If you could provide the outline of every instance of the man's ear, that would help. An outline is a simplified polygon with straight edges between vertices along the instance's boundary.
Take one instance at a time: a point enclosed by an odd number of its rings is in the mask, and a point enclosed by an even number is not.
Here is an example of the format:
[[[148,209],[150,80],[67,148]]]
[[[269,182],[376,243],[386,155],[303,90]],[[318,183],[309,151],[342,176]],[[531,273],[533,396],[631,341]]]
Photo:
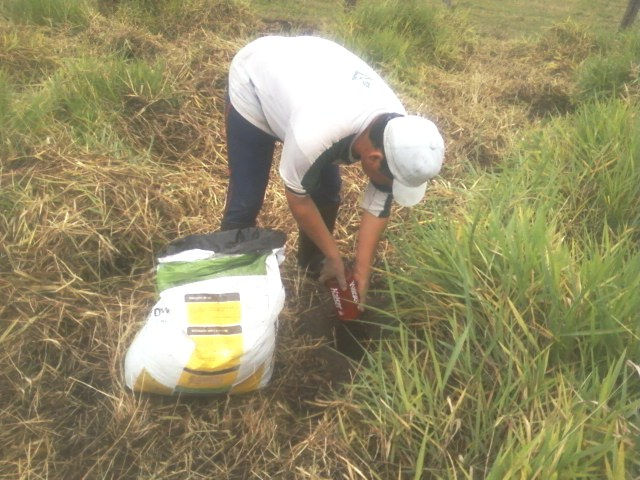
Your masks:
[[[384,157],[384,156],[383,152],[379,149],[373,149],[367,154],[366,158],[370,165],[376,168],[377,169],[379,168]]]

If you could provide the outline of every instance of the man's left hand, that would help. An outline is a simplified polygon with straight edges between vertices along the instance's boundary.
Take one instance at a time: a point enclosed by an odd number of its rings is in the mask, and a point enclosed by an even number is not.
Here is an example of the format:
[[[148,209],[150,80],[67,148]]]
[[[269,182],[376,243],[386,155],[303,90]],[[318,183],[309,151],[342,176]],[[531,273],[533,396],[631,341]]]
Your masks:
[[[364,309],[364,305],[366,302],[369,287],[371,271],[369,268],[364,271],[362,271],[366,269],[362,269],[355,268],[353,272],[353,277],[356,282],[359,298],[358,310],[363,313]]]

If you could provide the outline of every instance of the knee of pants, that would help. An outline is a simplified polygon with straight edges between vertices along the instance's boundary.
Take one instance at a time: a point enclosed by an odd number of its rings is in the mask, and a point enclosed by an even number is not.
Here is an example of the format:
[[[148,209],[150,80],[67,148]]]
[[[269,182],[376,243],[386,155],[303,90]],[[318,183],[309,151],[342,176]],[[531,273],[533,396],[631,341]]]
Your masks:
[[[245,199],[231,198],[232,201],[227,204],[223,217],[222,223],[230,225],[238,225],[233,228],[241,228],[249,226],[255,226],[256,220],[262,206],[262,198]]]

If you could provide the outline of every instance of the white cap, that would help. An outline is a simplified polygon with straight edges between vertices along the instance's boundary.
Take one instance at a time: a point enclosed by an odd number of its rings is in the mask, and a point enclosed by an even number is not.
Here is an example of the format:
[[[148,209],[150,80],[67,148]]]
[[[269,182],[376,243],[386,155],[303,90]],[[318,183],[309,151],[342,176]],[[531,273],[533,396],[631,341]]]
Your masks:
[[[426,118],[411,115],[391,119],[387,124],[384,131],[383,140],[384,150],[389,168],[394,178],[392,188],[394,200],[401,206],[412,206],[418,203],[424,196],[428,181],[439,173],[444,157],[444,141],[435,124]]]

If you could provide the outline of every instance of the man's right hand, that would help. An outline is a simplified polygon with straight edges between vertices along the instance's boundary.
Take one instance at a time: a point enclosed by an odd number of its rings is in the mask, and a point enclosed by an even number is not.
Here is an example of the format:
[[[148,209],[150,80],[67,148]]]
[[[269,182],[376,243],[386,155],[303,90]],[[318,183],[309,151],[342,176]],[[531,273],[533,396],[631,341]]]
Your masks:
[[[307,195],[297,195],[285,189],[285,194],[290,208],[295,219],[299,226],[307,235],[315,243],[325,256],[325,261],[321,273],[321,281],[325,281],[331,278],[336,278],[341,288],[346,288],[344,265],[337,245],[320,214],[311,197]]]
[[[341,290],[345,290],[347,287],[344,264],[341,257],[336,257],[332,258],[325,258],[325,260],[318,280],[323,283],[334,278],[336,279]]]

